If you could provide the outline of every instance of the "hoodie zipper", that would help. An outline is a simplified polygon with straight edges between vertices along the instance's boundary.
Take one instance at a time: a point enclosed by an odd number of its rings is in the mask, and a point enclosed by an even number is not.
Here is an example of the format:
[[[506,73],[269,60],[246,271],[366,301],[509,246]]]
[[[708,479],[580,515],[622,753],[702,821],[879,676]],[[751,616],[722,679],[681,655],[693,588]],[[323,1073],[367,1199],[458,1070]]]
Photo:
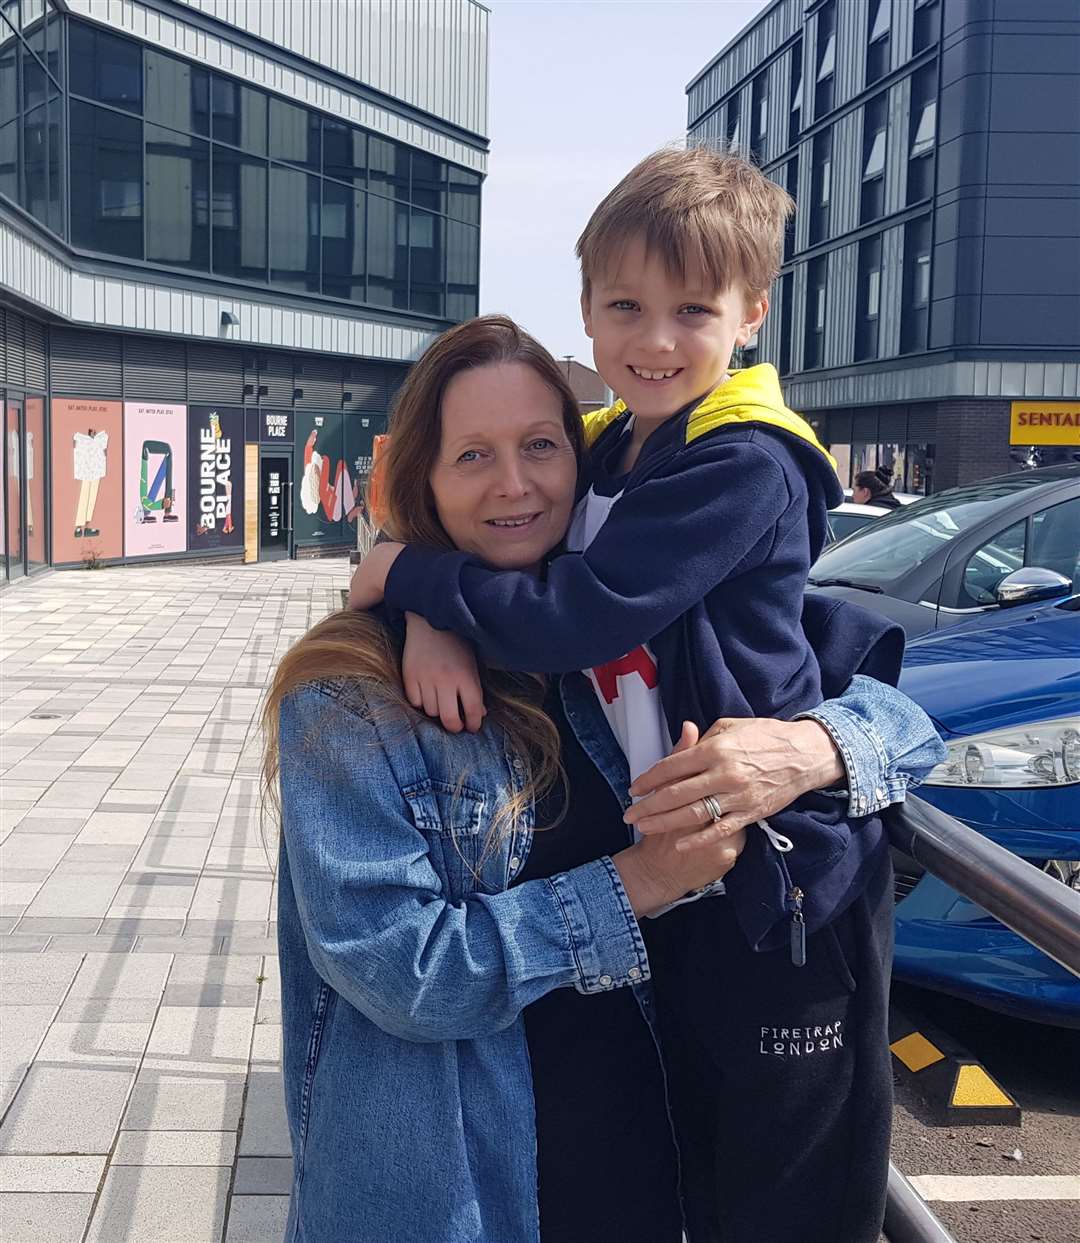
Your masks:
[[[803,967],[806,963],[806,930],[803,909],[804,894],[800,887],[794,886],[789,891],[787,897],[792,909],[790,924],[790,949],[792,966]]]

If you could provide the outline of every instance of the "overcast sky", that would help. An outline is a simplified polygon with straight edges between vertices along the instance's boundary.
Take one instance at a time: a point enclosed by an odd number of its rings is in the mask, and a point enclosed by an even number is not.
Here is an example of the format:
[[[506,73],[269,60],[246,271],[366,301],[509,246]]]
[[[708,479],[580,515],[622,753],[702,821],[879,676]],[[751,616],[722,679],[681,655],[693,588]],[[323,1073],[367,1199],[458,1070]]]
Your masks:
[[[480,311],[508,313],[536,336],[559,358],[569,354],[592,366],[591,348],[580,323],[578,271],[572,248],[592,209],[628,169],[647,153],[686,134],[686,85],[765,4],[766,0],[484,0],[491,11],[490,155],[483,205]]]

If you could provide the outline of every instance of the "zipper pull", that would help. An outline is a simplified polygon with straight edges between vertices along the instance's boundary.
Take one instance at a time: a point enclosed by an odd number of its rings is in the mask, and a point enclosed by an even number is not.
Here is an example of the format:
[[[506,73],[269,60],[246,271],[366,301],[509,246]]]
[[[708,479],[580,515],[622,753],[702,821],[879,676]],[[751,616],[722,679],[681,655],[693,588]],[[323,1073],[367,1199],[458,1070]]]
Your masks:
[[[790,938],[791,961],[793,966],[802,967],[806,965],[806,936],[805,921],[803,913],[803,891],[797,887],[793,887],[788,895],[794,909],[791,917]]]

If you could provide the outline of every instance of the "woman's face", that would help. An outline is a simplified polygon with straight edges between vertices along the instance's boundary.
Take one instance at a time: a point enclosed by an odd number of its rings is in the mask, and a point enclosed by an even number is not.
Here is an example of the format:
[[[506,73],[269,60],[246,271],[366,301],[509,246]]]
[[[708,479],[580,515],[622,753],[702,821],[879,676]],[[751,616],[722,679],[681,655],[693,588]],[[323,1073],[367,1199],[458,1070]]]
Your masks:
[[[852,501],[859,504],[867,504],[871,503],[872,495],[869,488],[861,486],[854,486],[852,494]]]
[[[441,412],[441,444],[429,479],[438,516],[454,545],[499,569],[534,569],[565,534],[573,506],[578,466],[564,428],[561,400],[528,364],[514,362],[468,369],[455,376],[445,388]]]

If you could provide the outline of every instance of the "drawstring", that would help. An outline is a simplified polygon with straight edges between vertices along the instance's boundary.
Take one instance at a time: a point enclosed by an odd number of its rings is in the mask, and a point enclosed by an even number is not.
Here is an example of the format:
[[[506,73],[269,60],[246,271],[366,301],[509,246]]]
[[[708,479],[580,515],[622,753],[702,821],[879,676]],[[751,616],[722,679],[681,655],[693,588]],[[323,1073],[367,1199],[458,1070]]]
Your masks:
[[[769,824],[762,819],[757,822],[758,827],[765,833],[773,847],[778,851],[782,853],[787,853],[793,850],[793,842],[787,837],[773,830]]]

